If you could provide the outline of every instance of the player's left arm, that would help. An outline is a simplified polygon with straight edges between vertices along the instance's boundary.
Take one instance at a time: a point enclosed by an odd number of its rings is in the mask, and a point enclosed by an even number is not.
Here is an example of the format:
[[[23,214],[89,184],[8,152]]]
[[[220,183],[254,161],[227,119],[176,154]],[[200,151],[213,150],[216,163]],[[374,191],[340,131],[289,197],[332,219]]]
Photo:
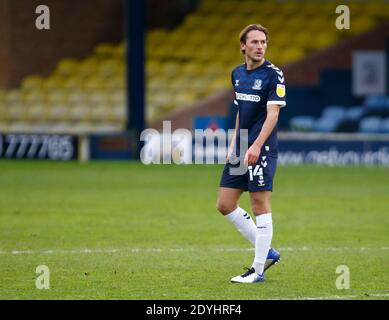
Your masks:
[[[277,123],[280,110],[280,106],[275,104],[268,104],[267,107],[267,114],[266,119],[260,132],[257,138],[247,151],[245,158],[245,163],[248,165],[255,165],[260,155],[260,152],[264,144],[272,132],[275,127]]]

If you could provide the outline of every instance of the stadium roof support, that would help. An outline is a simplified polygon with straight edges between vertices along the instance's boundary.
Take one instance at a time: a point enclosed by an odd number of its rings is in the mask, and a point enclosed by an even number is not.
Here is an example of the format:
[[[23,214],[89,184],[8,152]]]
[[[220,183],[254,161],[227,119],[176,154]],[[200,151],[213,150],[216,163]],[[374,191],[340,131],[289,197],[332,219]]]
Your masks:
[[[144,49],[145,15],[144,2],[142,1],[123,0],[124,2],[125,35],[127,44],[126,58],[127,68],[127,102],[128,116],[127,129],[135,134],[138,138],[145,125],[144,121],[145,97],[144,62],[145,58]],[[138,150],[140,150],[140,146],[138,146]]]

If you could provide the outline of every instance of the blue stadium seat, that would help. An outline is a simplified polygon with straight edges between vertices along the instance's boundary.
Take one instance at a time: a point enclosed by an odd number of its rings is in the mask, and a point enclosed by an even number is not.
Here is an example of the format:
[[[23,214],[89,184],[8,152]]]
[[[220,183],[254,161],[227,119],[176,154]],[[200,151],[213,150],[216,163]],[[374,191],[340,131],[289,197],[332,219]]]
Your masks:
[[[345,119],[350,120],[357,120],[361,118],[365,112],[365,108],[362,106],[353,106],[347,109],[346,110],[344,115]]]
[[[385,133],[389,133],[389,117],[381,120],[380,128],[380,132]]]
[[[336,105],[328,105],[330,106],[325,107],[322,112],[321,117],[317,119],[314,123],[313,127],[314,131],[321,132],[336,132],[339,125],[343,120],[345,116],[346,112],[346,108],[344,106]]]
[[[325,107],[322,112],[322,116],[323,118],[342,119],[345,114],[345,107],[336,105],[331,105],[326,107]]]
[[[367,116],[367,108],[364,106],[352,106],[348,108],[345,111],[343,118],[340,122],[338,126],[336,131],[339,132],[354,132],[358,131],[360,119],[365,116]]]
[[[381,119],[380,117],[372,116],[371,117],[367,117],[362,119],[359,124],[359,132],[366,133],[379,133],[381,129]]]
[[[315,120],[314,117],[310,116],[295,116],[290,119],[289,124],[290,128],[294,131],[312,131]]]
[[[381,109],[389,107],[389,100],[387,96],[381,95],[371,95],[367,97],[365,101],[365,105],[370,109]]]
[[[325,117],[319,117],[314,123],[313,127],[314,131],[321,132],[335,132],[338,126],[341,121],[341,118]]]

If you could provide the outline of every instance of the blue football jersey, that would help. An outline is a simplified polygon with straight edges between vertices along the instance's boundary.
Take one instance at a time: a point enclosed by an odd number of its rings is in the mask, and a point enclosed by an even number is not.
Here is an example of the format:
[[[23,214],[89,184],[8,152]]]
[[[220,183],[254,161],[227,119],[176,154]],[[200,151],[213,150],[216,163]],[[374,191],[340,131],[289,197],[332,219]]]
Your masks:
[[[250,147],[259,135],[267,115],[267,105],[272,104],[278,105],[282,107],[286,106],[285,95],[286,95],[285,82],[283,72],[277,67],[266,59],[263,64],[257,68],[252,70],[247,70],[245,64],[240,65],[232,71],[231,78],[235,93],[235,98],[234,103],[238,106],[239,114],[239,129],[247,129],[248,131],[248,146]],[[265,155],[277,157],[278,152],[277,127],[275,127],[265,143],[261,151],[261,155]],[[237,134],[236,149],[237,156],[239,156],[240,138],[240,134],[238,130]]]

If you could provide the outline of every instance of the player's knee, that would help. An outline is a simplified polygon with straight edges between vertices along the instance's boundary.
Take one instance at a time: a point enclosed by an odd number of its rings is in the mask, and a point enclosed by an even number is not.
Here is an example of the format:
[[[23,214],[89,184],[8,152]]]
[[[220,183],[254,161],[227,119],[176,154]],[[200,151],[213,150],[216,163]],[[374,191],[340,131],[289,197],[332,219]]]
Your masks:
[[[271,211],[270,206],[253,206],[252,208],[252,212],[256,215],[258,215],[266,213],[270,213]]]
[[[216,206],[217,209],[221,214],[226,215],[230,213],[235,210],[236,206],[235,207],[230,203],[229,203],[222,201],[218,200]]]
[[[251,204],[251,206],[252,212],[256,214],[260,214],[267,213],[271,212],[270,205],[268,202],[262,201],[256,201]]]

